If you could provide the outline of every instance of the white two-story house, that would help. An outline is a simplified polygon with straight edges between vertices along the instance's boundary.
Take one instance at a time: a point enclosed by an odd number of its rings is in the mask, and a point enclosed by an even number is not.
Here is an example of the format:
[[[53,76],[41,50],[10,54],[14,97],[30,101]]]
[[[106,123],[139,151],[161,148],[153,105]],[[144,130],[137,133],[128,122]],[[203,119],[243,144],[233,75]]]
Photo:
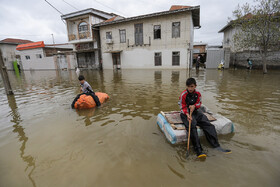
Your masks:
[[[194,32],[194,28],[200,28],[200,6],[191,7],[189,6],[172,6],[170,10],[161,12],[120,19],[113,19],[98,23],[93,25],[93,30],[100,30],[100,36],[103,68],[106,69],[122,68],[127,69],[143,69],[147,68],[152,69],[187,69],[191,67]]]

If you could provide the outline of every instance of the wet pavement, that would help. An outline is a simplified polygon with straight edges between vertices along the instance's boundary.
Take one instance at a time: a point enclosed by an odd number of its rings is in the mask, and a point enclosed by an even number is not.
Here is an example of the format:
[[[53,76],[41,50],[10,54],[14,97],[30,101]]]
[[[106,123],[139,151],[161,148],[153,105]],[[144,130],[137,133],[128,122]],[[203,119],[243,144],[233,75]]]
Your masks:
[[[268,75],[263,75],[261,71],[233,70],[202,70],[198,72],[192,70],[190,75],[197,79],[198,89],[202,94],[202,101],[209,109],[226,117],[234,122],[236,133],[219,137],[221,145],[232,150],[232,154],[227,155],[214,151],[203,137],[202,145],[208,156],[203,162],[196,159],[193,151],[187,160],[185,156],[186,150],[186,145],[171,145],[157,126],[156,122],[157,114],[161,111],[178,110],[178,99],[180,94],[185,88],[185,82],[189,75],[188,70],[123,70],[115,71],[111,70],[97,71],[92,70],[82,72],[95,91],[106,92],[111,98],[99,108],[95,109],[79,111],[71,109],[70,105],[79,91],[77,76],[74,71],[26,71],[18,75],[8,72],[15,95],[6,97],[2,79],[0,81],[0,186],[175,186],[276,186],[280,184],[280,84],[280,71],[269,71]]]

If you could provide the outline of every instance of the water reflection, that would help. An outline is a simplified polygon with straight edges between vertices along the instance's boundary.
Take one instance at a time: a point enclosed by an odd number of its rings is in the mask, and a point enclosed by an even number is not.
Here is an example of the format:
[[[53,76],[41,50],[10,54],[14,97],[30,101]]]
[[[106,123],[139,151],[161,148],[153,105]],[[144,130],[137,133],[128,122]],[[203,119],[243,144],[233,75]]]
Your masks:
[[[14,123],[13,128],[14,128],[13,131],[14,133],[18,134],[19,140],[21,142],[22,142],[20,149],[20,157],[21,157],[23,161],[27,163],[27,167],[26,167],[25,171],[30,170],[28,174],[28,177],[30,181],[31,181],[33,186],[36,186],[36,184],[33,178],[32,179],[32,174],[36,167],[35,164],[35,159],[30,155],[25,155],[25,151],[27,140],[28,142],[28,138],[25,134],[24,129],[20,124],[22,122],[18,109],[14,95],[11,95],[7,96],[9,106],[11,110],[12,118],[11,122],[13,122]]]

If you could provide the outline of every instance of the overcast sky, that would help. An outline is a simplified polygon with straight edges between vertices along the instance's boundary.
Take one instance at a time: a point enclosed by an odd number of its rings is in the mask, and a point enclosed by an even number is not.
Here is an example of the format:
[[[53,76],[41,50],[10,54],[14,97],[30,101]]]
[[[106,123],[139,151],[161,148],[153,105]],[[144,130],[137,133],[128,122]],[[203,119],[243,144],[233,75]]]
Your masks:
[[[217,32],[228,23],[228,17],[232,17],[232,11],[237,8],[238,3],[242,5],[247,2],[251,4],[254,0],[171,0],[77,0],[47,0],[55,7],[64,14],[88,8],[93,8],[108,12],[112,12],[123,16],[128,17],[163,11],[169,10],[172,5],[186,5],[195,6],[200,5],[200,20],[201,28],[195,30],[195,42],[201,41],[210,45],[221,44],[223,36],[223,34]],[[44,0],[0,0],[0,40],[7,38],[13,38],[28,39],[34,41],[43,41],[48,44],[52,44],[52,33],[54,36],[55,43],[67,43],[67,38],[66,25],[61,21],[60,14]]]

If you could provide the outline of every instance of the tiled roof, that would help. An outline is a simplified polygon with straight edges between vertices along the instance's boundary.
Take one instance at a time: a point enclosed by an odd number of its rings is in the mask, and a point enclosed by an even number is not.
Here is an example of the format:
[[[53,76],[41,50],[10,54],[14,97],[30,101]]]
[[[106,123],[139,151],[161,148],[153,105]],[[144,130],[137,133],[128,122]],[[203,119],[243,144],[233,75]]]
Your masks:
[[[169,11],[181,9],[185,8],[189,8],[192,6],[188,6],[176,5],[172,5],[170,9],[169,10]]]
[[[96,24],[93,25],[93,27],[97,27],[114,24],[127,22],[132,21],[154,17],[166,15],[175,14],[177,13],[190,11],[192,14],[193,22],[195,27],[200,27],[200,6],[195,6],[189,7],[185,6],[188,8],[184,8],[159,12],[148,14],[137,16],[127,18],[117,19],[116,18],[112,21],[103,22]]]
[[[16,47],[16,50],[23,50],[27,49],[40,48],[45,47],[44,42],[42,41],[38,41],[40,42],[34,42],[25,44],[21,44]]]
[[[5,39],[0,41],[0,43],[6,43],[15,44],[19,44],[32,43],[32,41],[28,40],[17,39],[13,38],[7,38]]]
[[[110,22],[116,20],[114,19],[118,17],[116,16],[115,16],[103,22]]]

